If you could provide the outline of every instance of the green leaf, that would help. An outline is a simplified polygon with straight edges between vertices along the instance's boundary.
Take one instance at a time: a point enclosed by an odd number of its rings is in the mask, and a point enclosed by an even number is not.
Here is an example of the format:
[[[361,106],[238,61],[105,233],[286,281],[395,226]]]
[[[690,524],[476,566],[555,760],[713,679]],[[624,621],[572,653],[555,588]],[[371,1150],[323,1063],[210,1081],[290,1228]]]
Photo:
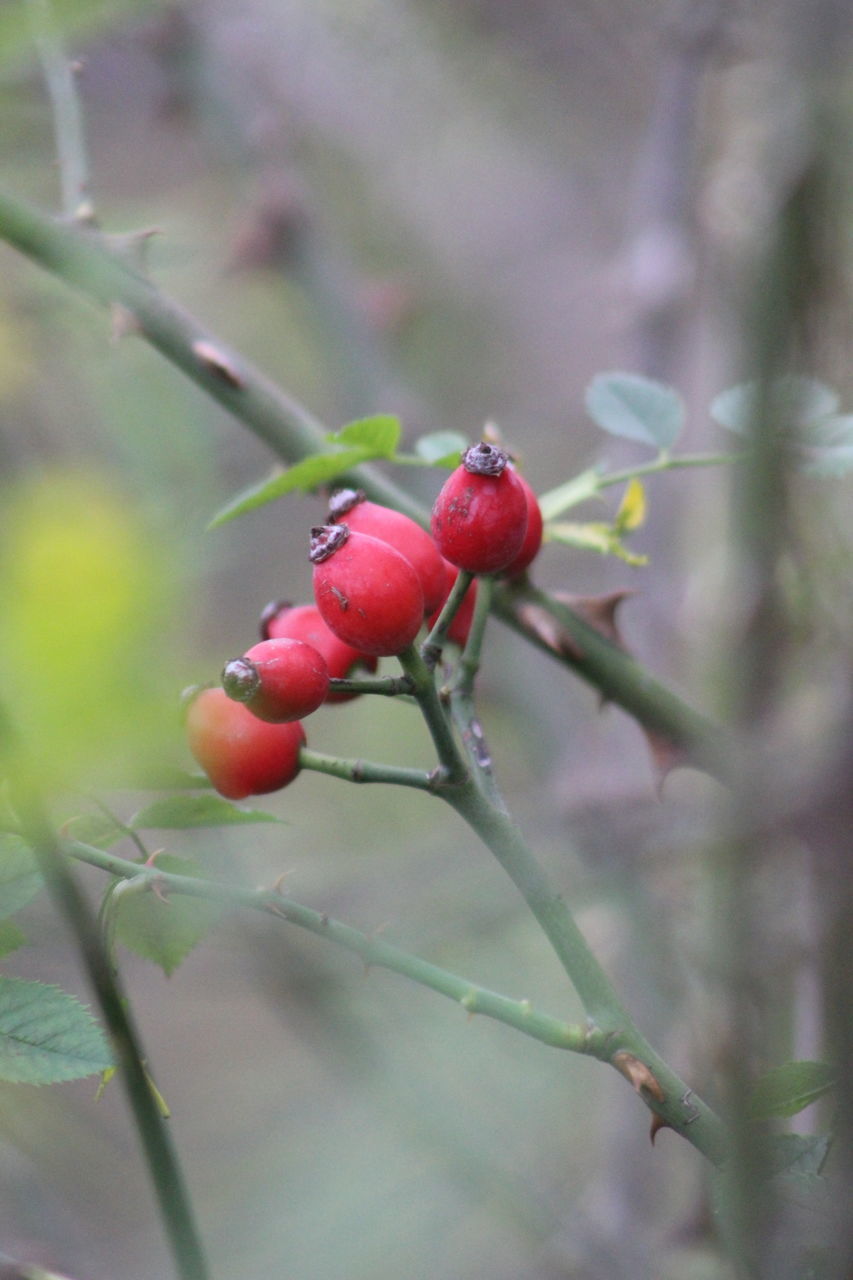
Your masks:
[[[163,798],[152,803],[136,813],[127,824],[134,830],[149,829],[178,829],[205,828],[258,823],[282,823],[282,819],[263,811],[241,808],[218,796],[207,795],[176,795]]]
[[[724,428],[741,435],[748,434],[753,428],[757,414],[764,409],[778,416],[780,423],[787,429],[807,427],[835,413],[840,403],[838,395],[834,390],[818,380],[798,375],[786,375],[774,381],[771,387],[764,388],[756,381],[740,384],[721,393],[713,400],[710,409],[711,418]]]
[[[372,458],[394,458],[402,432],[400,420],[394,415],[376,415],[369,418],[356,420],[347,424],[338,431],[326,437],[332,443],[368,450]]]
[[[10,954],[26,943],[26,936],[20,928],[11,920],[1,920],[0,925],[0,958]]]
[[[619,531],[611,524],[595,522],[579,524],[561,522],[548,525],[548,540],[605,555],[612,555],[632,566],[639,567],[648,564],[648,557],[630,552],[621,541]]]
[[[659,382],[637,375],[619,372],[596,375],[587,389],[585,401],[589,414],[600,427],[611,434],[641,442],[662,451],[670,449],[682,431],[685,420],[684,401],[675,389]]]
[[[644,486],[637,477],[633,477],[628,483],[614,520],[614,527],[619,535],[624,535],[641,527],[645,523],[647,506]]]
[[[450,430],[444,430],[426,434],[418,438],[415,444],[415,453],[432,466],[439,466],[454,468],[459,464],[461,454],[469,445],[468,439],[460,433]]]
[[[0,918],[8,917],[22,908],[36,896],[42,887],[43,881],[33,854],[29,847],[18,835],[4,833],[0,838]]]
[[[544,520],[549,522],[573,507],[598,495],[599,491],[600,472],[596,469],[590,469],[539,496],[539,504]]]
[[[87,1008],[76,999],[55,986],[14,978],[0,977],[0,1079],[12,1083],[45,1084],[75,1079],[104,1071],[113,1061],[105,1036]]]
[[[331,482],[358,465],[379,455],[364,447],[348,447],[311,455],[284,471],[276,470],[273,475],[245,489],[216,513],[207,526],[208,530],[219,527],[238,516],[259,508],[293,491],[309,492]]]
[[[165,899],[150,891],[123,897],[116,906],[116,940],[139,956],[160,966],[169,977],[221,916],[222,905],[206,899],[174,894]],[[158,857],[156,866],[165,872],[204,879],[202,869],[194,861],[163,854]]]
[[[749,1101],[749,1110],[752,1119],[763,1119],[773,1116],[793,1116],[824,1095],[834,1087],[838,1079],[838,1071],[828,1064],[814,1061],[796,1061],[786,1063],[766,1073],[754,1084]]]

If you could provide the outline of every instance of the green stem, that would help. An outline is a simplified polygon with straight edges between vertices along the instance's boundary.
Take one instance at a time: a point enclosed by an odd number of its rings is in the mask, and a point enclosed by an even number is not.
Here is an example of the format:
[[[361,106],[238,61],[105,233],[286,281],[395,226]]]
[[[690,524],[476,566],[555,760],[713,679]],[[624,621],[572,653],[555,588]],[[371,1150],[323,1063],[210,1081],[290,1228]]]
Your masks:
[[[289,463],[327,448],[324,427],[305,408],[199,324],[196,319],[164,295],[136,269],[129,255],[107,245],[105,238],[92,231],[60,224],[14,197],[0,191],[0,235],[14,247],[97,302],[113,309],[119,307],[133,329],[269,446],[274,455]],[[423,507],[406,492],[369,467],[355,467],[342,481],[365,490],[370,497],[423,521]]]
[[[610,1052],[600,1056],[627,1076],[648,1106],[668,1125],[677,1131],[714,1163],[722,1163],[728,1148],[727,1131],[712,1110],[699,1098],[645,1040],[622,1005],[611,982],[587,944],[572,915],[529,850],[516,826],[506,813],[496,807],[473,780],[444,796],[495,856],[523,896],[565,969],[593,1025],[605,1035]]]
[[[415,769],[399,767],[362,759],[348,759],[318,752],[303,746],[300,751],[300,763],[303,768],[322,773],[355,783],[384,783],[435,792],[441,784],[437,774]]]
[[[373,694],[391,697],[411,695],[412,691],[411,681],[405,675],[401,677],[374,677],[332,678],[329,687],[331,693]]]
[[[416,646],[412,644],[397,657],[411,681],[413,694],[419,705],[437,753],[445,783],[455,785],[467,778],[468,772],[464,757],[455,739],[451,725],[436,688],[433,672],[421,656]]]
[[[130,1011],[129,1003],[103,944],[91,907],[74,879],[63,856],[61,843],[47,820],[40,803],[28,787],[22,786],[16,800],[22,820],[22,832],[33,851],[57,909],[68,923],[75,936],[122,1071],[122,1076],[144,1152],[153,1187],[180,1280],[208,1280],[209,1274],[179,1161],[168,1130],[149,1084],[141,1041]],[[140,873],[139,863],[127,863],[137,877]]]
[[[605,1056],[609,1052],[605,1037],[590,1027],[572,1025],[534,1009],[529,1000],[515,1000],[494,992],[379,939],[365,934],[341,922],[269,890],[248,890],[205,879],[164,872],[153,866],[146,868],[80,842],[66,839],[62,848],[68,856],[98,868],[136,887],[147,881],[149,888],[155,885],[163,892],[196,897],[271,914],[323,938],[359,956],[367,966],[385,968],[446,996],[462,1006],[468,1013],[488,1016],[550,1046],[593,1056]]]
[[[510,626],[544,651],[562,661],[601,693],[605,699],[621,706],[645,728],[659,735],[684,752],[686,762],[703,769],[728,784],[737,778],[739,770],[739,751],[731,736],[722,728],[687,704],[568,606],[528,583],[496,585],[493,610]],[[536,621],[539,614],[546,616],[553,625],[544,630]]]
[[[742,460],[745,454],[685,454],[673,456],[664,453],[649,463],[602,475],[597,481],[597,489],[600,490],[632,480],[667,471],[693,467],[704,467],[726,465]]]
[[[473,575],[464,570],[460,570],[433,626],[421,648],[421,654],[428,667],[434,668],[441,656],[450,626],[473,579]]]
[[[55,19],[49,0],[28,0],[31,25],[51,103],[60,176],[62,209],[66,218],[84,224],[94,224],[94,212],[90,195],[89,170],[82,115],[73,66],[69,61],[58,35]]]

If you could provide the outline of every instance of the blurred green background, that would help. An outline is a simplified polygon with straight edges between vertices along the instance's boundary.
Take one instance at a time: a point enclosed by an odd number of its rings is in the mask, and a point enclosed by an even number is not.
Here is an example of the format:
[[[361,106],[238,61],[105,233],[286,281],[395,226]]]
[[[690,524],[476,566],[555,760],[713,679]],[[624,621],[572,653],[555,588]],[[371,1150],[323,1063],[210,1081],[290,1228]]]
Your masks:
[[[473,436],[494,419],[540,492],[601,459],[620,467],[642,459],[640,447],[603,438],[583,413],[583,390],[595,371],[622,367],[675,383],[689,403],[688,449],[720,448],[706,405],[744,371],[743,286],[775,216],[797,130],[790,86],[809,92],[811,39],[833,6],[748,6],[604,0],[274,0],[56,5],[79,76],[97,217],[109,233],[157,229],[146,250],[151,277],[330,425],[375,412],[399,413],[408,439],[445,426]],[[699,1156],[669,1133],[649,1147],[647,1114],[617,1075],[494,1026],[275,921],[229,913],[170,980],[128,953],[121,959],[217,1276],[303,1280],[621,1280],[731,1280],[715,1239]],[[308,598],[307,529],[323,515],[321,500],[296,496],[207,534],[210,515],[272,462],[261,445],[132,335],[114,341],[107,317],[0,244],[0,687],[42,763],[59,820],[90,810],[92,791],[125,817],[142,803],[132,781],[152,761],[186,767],[176,696],[249,646],[267,600]],[[699,1088],[713,1090],[723,1033],[706,980],[711,949],[703,858],[713,838],[718,788],[700,774],[676,773],[659,805],[648,748],[635,724],[497,626],[488,642],[481,712],[510,804],[647,1034]],[[243,884],[270,885],[283,873],[292,896],[492,987],[573,1019],[579,1007],[511,886],[466,829],[422,795],[351,787],[311,774],[265,805],[288,825],[152,838]],[[0,1250],[90,1280],[153,1280],[173,1274],[119,1084],[96,1104],[92,1080],[49,1089],[0,1086]],[[652,559],[646,570],[548,546],[534,575],[545,585],[582,594],[630,586],[641,594],[623,610],[627,643],[652,671],[712,711],[726,659],[724,562],[728,476],[710,472],[661,476],[649,485],[649,521],[634,543]],[[833,483],[796,509],[801,545],[821,544],[807,576],[793,576],[805,645],[782,726],[809,742],[830,713],[850,655],[849,498]],[[22,4],[7,1],[0,14],[0,183],[51,211],[59,201],[51,111]],[[776,967],[787,1018],[772,1052],[820,1056],[808,933],[800,910],[804,853],[794,840],[780,852],[767,899],[781,938]],[[430,751],[410,708],[365,700],[313,716],[308,741],[319,749],[430,766]],[[68,937],[42,897],[22,917],[29,943],[7,966],[90,997]],[[818,371],[850,396],[845,344],[836,334],[817,348]],[[441,481],[417,475],[425,500]],[[103,878],[79,871],[95,896]]]

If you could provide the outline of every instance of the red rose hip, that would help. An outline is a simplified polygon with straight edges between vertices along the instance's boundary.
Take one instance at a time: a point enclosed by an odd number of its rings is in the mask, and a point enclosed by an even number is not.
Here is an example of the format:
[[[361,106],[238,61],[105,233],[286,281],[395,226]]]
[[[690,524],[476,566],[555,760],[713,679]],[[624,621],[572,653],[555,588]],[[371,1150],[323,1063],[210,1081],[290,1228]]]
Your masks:
[[[314,647],[298,639],[279,638],[261,641],[242,656],[227,663],[222,673],[222,685],[229,698],[242,703],[257,717],[272,724],[299,720],[315,711],[326,698],[329,687],[329,672],[324,658]]]
[[[380,539],[395,548],[412,564],[420,580],[424,596],[424,613],[431,613],[438,605],[444,593],[445,575],[441,557],[430,535],[412,519],[403,513],[368,500],[360,490],[344,489],[334,494],[330,500],[329,523],[345,523],[352,531],[364,533]]]
[[[312,529],[310,558],[314,566],[313,583],[317,606],[326,624],[343,641],[364,652],[379,656],[398,655],[414,640],[422,624],[424,614],[423,593],[417,573],[406,558],[387,543],[369,535],[352,531],[345,525],[332,524]]]
[[[219,793],[230,799],[239,800],[251,795],[263,794],[282,789],[297,776],[300,768],[299,752],[305,741],[305,733],[300,722],[271,724],[259,719],[245,706],[230,699],[221,687],[203,689],[190,704],[186,718],[186,729],[190,751]]]
[[[518,476],[508,464],[508,454],[495,446],[482,441],[465,451],[461,464],[448,478],[439,493],[432,509],[431,526],[434,541],[443,557],[459,568],[475,574],[487,574],[499,572],[512,562],[521,550],[527,526],[527,500]]]
[[[301,640],[315,648],[325,660],[330,678],[343,679],[350,677],[359,670],[374,672],[378,664],[377,657],[361,652],[343,641],[328,628],[315,604],[293,604],[279,601],[270,603],[262,612],[260,628],[262,639],[285,638]],[[327,703],[339,703],[351,700],[358,695],[350,692],[329,692],[326,698]]]
[[[527,527],[521,547],[514,559],[501,572],[508,577],[518,576],[533,562],[541,547],[544,527],[542,513],[535,492],[522,475],[515,473],[524,493],[527,506]]]

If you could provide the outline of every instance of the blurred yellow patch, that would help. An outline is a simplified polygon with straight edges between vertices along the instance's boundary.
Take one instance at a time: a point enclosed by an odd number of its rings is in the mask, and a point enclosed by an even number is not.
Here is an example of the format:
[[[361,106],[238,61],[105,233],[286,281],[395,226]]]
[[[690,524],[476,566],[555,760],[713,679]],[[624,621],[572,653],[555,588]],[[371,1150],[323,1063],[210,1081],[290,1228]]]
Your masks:
[[[44,785],[73,785],[93,776],[114,779],[133,773],[135,761],[151,752],[165,725],[158,690],[159,642],[168,594],[164,573],[166,561],[127,499],[103,478],[79,472],[54,473],[5,494],[0,514],[0,697],[28,745]]]

